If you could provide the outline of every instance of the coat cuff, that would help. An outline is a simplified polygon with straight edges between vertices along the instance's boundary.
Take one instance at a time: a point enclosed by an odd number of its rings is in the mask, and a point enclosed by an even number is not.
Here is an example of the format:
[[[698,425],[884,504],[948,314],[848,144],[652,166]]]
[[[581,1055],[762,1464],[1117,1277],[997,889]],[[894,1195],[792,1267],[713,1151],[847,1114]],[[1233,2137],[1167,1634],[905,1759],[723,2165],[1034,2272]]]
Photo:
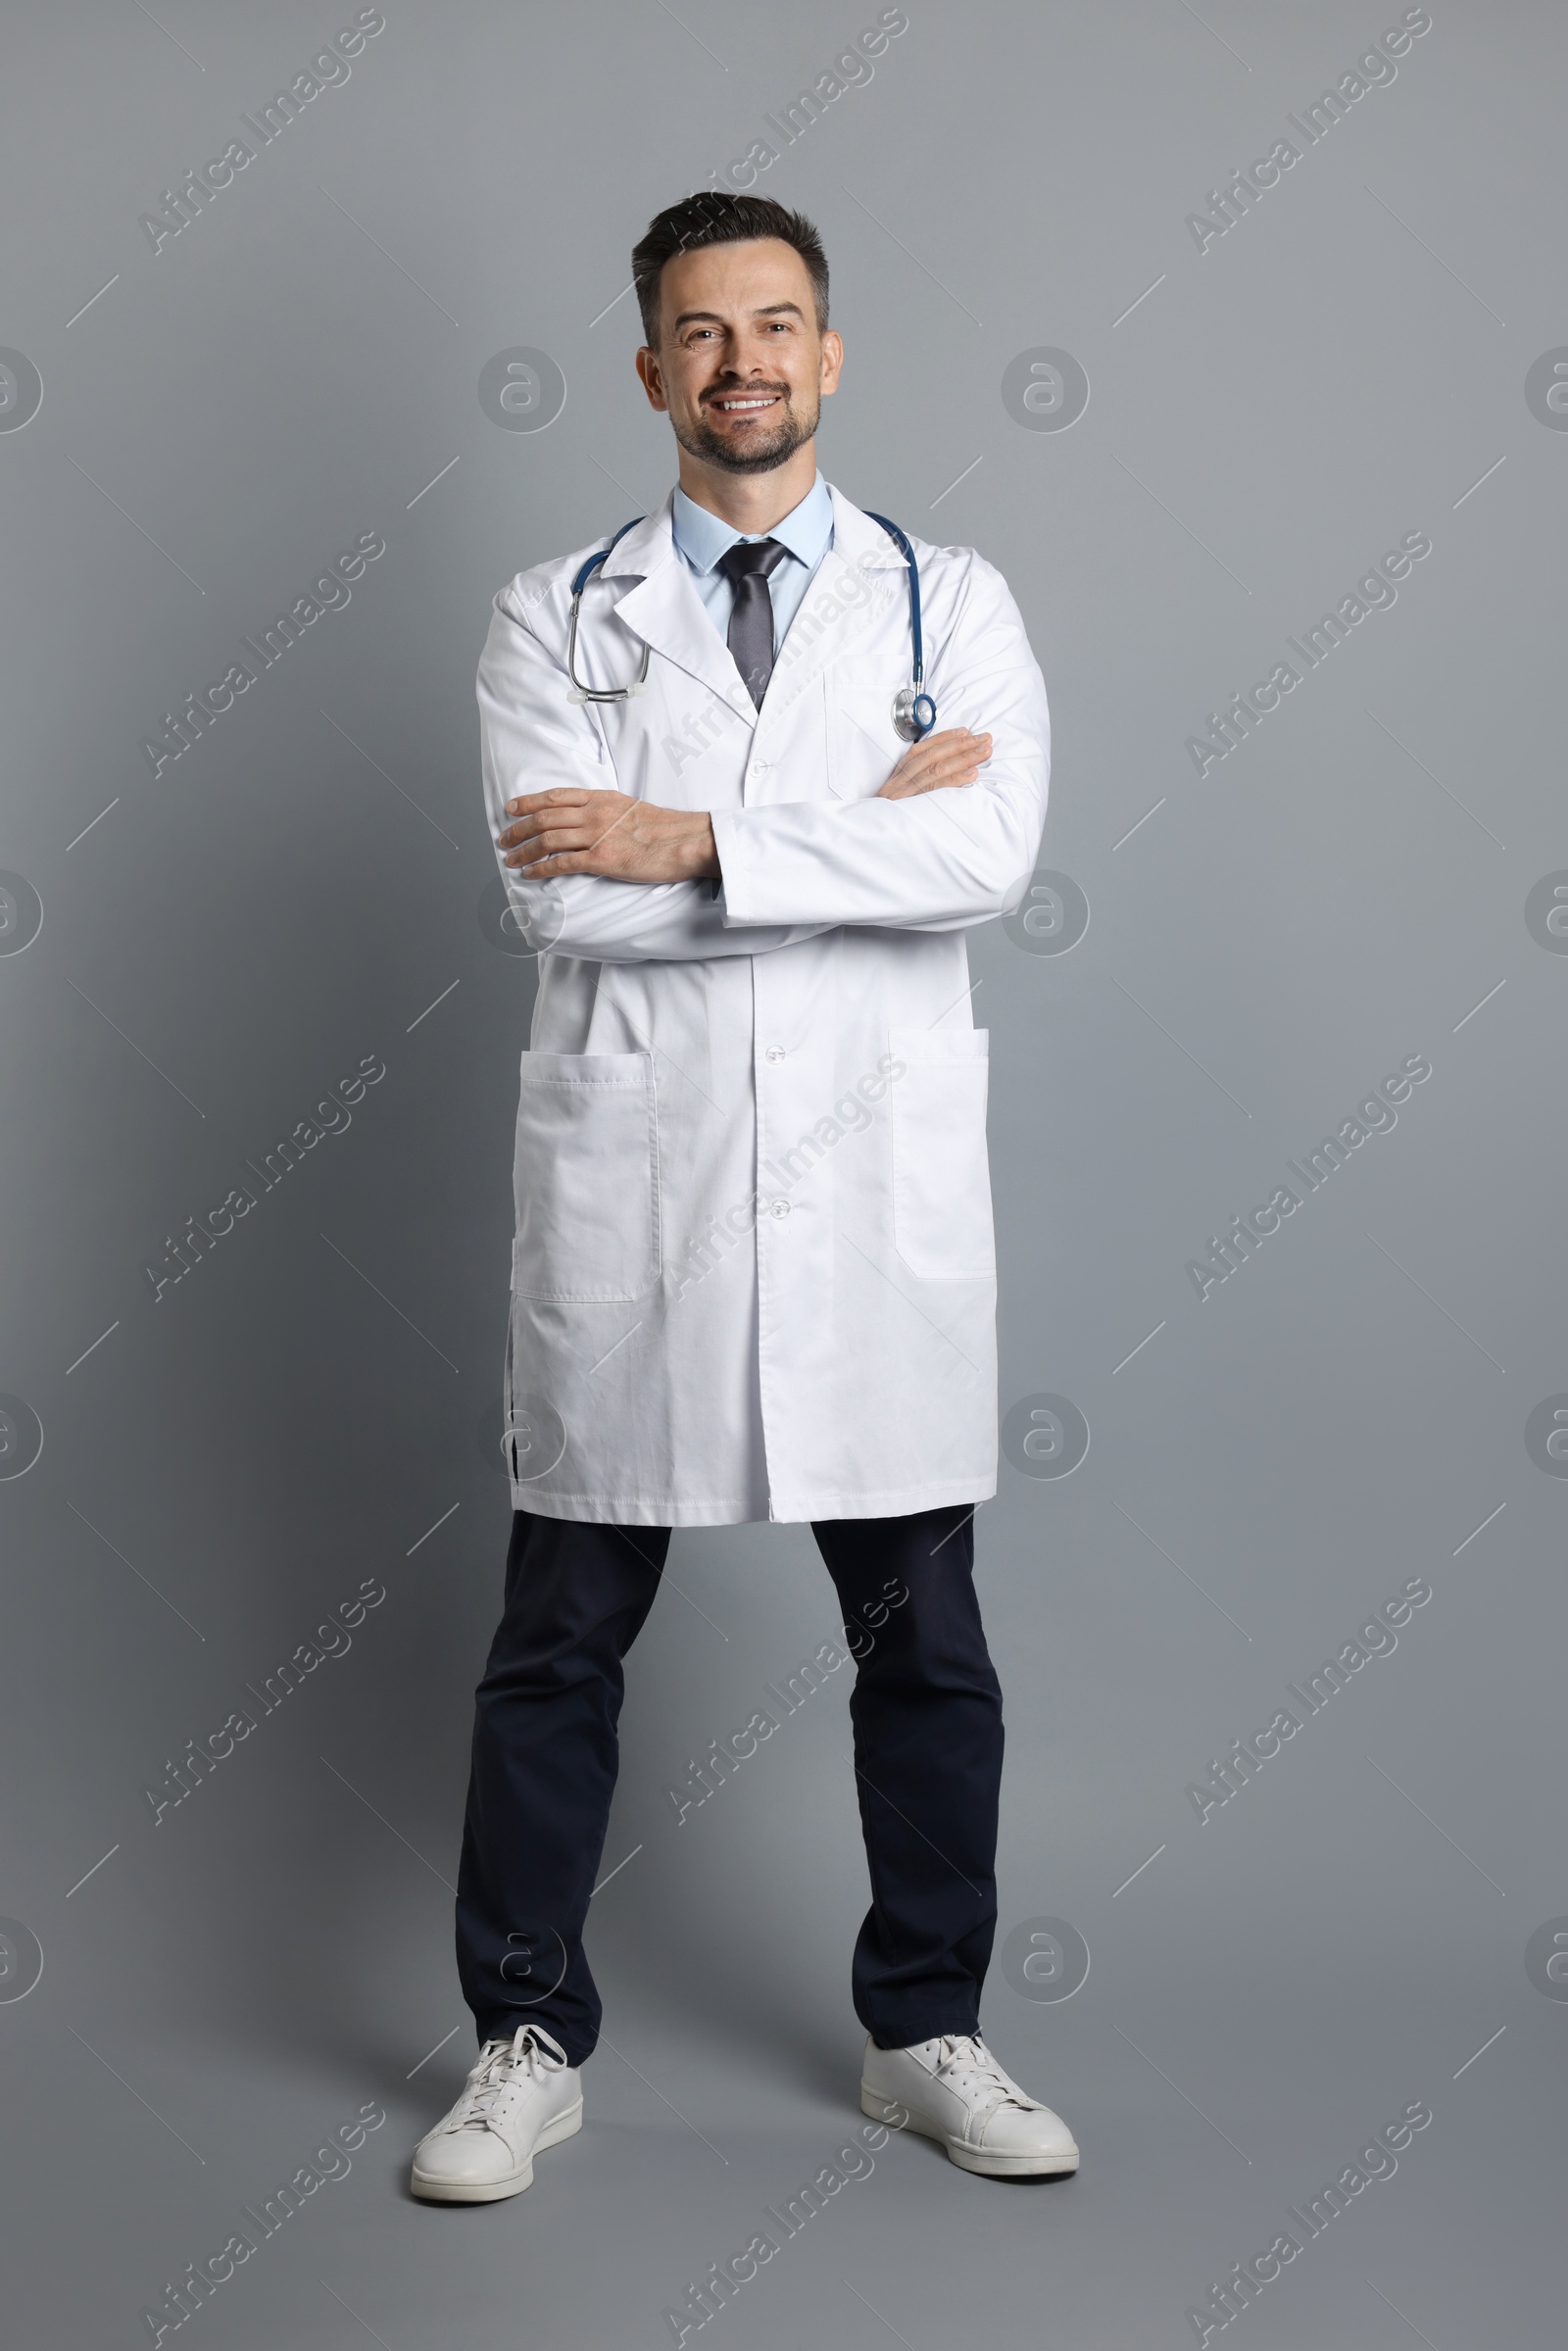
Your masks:
[[[721,918],[726,923],[763,923],[774,919],[760,907],[755,857],[747,855],[749,846],[743,821],[746,810],[710,811],[710,820],[721,870],[719,878],[711,883],[712,898],[718,903]]]

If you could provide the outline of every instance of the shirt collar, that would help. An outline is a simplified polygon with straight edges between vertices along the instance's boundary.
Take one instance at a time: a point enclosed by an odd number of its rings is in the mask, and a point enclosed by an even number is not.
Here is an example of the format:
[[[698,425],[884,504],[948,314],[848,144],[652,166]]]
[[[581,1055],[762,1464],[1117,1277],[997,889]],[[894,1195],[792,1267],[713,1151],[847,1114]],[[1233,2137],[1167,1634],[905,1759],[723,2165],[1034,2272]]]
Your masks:
[[[782,545],[808,569],[814,568],[827,548],[833,533],[832,499],[824,477],[817,471],[811,490],[788,514],[763,534],[742,534],[706,508],[700,507],[677,485],[673,491],[671,518],[673,542],[686,561],[702,575],[710,572],[729,548],[744,537],[768,536]]]

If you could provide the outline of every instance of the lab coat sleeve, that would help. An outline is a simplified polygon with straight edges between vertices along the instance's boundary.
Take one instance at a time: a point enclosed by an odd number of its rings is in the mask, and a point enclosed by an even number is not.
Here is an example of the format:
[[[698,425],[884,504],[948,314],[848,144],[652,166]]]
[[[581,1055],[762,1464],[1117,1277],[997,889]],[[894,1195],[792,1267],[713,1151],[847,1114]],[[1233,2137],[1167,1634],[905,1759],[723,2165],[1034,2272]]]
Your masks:
[[[600,791],[618,788],[583,705],[569,702],[566,670],[532,630],[511,588],[497,596],[476,680],[481,725],[481,764],[486,812],[499,868],[520,931],[531,944],[569,955],[612,963],[714,957],[770,951],[833,926],[827,919],[780,925],[761,922],[744,932],[726,927],[710,880],[645,885],[581,873],[529,881],[508,864],[496,838],[507,825],[507,800],[569,784]]]
[[[711,819],[722,871],[718,907],[740,937],[752,926],[811,923],[947,931],[982,922],[1016,906],[1034,869],[1044,825],[1050,771],[1050,721],[1045,685],[1015,604],[996,568],[974,555],[958,592],[953,619],[926,679],[938,707],[938,730],[962,725],[993,737],[993,752],[973,785],[935,789],[912,798],[788,802],[715,812]]]

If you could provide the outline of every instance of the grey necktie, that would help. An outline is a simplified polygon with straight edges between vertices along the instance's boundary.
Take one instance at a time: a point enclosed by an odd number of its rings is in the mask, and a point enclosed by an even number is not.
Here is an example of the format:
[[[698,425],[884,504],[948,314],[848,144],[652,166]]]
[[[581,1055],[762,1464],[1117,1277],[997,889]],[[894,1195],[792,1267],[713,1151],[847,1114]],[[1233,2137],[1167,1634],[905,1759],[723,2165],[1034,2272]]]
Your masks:
[[[731,581],[735,596],[727,633],[727,643],[755,706],[760,710],[773,666],[774,620],[768,577],[790,551],[780,542],[765,538],[732,545],[715,566]]]

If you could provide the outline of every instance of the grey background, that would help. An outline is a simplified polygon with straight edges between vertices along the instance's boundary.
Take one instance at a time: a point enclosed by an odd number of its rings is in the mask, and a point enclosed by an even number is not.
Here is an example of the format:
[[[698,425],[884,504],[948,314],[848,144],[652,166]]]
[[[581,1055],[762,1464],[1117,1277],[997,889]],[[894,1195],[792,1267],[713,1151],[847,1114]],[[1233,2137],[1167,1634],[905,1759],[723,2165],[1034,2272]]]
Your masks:
[[[1561,960],[1526,929],[1527,893],[1568,862],[1557,722],[1565,439],[1526,406],[1526,370],[1563,342],[1560,12],[1442,0],[1397,70],[1204,253],[1184,224],[1400,11],[1167,0],[1031,9],[910,1],[908,30],[756,183],[819,221],[849,361],[818,448],[828,478],[926,537],[980,547],[1017,594],[1052,695],[1056,754],[1044,858],[1086,895],[1090,927],[1067,955],[1026,954],[998,922],[970,935],[992,1057],[1004,1406],[1052,1393],[1085,1415],[1089,1454],[1059,1483],[1004,1470],[977,1523],[981,1591],[1008,1702],[1000,1937],[984,2021],[1003,2062],[1076,2127],[1082,2175],[1047,2188],[982,2182],[898,2138],[710,2326],[732,2344],[1190,2343],[1185,2311],[1415,2099],[1434,2122],[1234,2325],[1257,2346],[1545,2343],[1560,2307],[1565,2005],[1526,1976],[1529,1936],[1567,1909],[1557,1765],[1565,1488],[1526,1454],[1529,1413],[1563,1389]],[[450,1937],[472,1690],[499,1604],[508,1491],[487,1457],[505,1341],[511,1125],[534,966],[488,942],[473,669],[497,587],[658,500],[673,454],[634,380],[628,250],[656,209],[726,171],[874,9],[409,6],[196,222],[154,255],[136,221],[354,13],[162,4],[37,11],[10,27],[0,337],[41,372],[42,409],[0,446],[8,670],[3,863],[42,899],[42,931],[0,967],[7,1199],[0,1385],[42,1422],[42,1455],[0,1493],[4,1552],[2,1913],[38,1938],[42,1979],[1,2009],[10,2327],[19,2347],[146,2342],[141,2313],[368,2099],[388,2123],[188,2324],[212,2345],[632,2345],[672,2339],[661,2312],[845,2144],[858,2120],[848,1952],[864,1898],[842,1679],[678,1829],[665,1788],[835,1625],[806,1527],[683,1532],[629,1680],[622,1782],[590,1931],[610,2034],[587,2073],[588,2125],[516,2202],[464,2213],[411,2204],[405,2164],[471,2056]],[[1200,1303],[1183,1265],[1408,1054],[1433,1076],[1256,1256]],[[195,748],[154,781],[137,742],[364,531],[385,557]],[[1244,746],[1199,779],[1184,740],[1411,530],[1434,551]],[[1239,1796],[1200,1825],[1185,1788],[1411,1576],[1433,1600]],[[156,1305],[138,1267],[367,1053],[388,1074],[298,1171]],[[307,1685],[156,1828],[141,1791],[368,1576],[388,1596]],[[546,432],[497,430],[475,390],[487,360],[519,344],[551,355],[568,397]],[[1043,345],[1077,359],[1092,396],[1069,432],[1022,430],[1001,399],[1008,364]],[[1086,1938],[1090,1976],[1064,2004],[1024,1996],[1001,1967],[1001,1938],[1049,1915]]]

